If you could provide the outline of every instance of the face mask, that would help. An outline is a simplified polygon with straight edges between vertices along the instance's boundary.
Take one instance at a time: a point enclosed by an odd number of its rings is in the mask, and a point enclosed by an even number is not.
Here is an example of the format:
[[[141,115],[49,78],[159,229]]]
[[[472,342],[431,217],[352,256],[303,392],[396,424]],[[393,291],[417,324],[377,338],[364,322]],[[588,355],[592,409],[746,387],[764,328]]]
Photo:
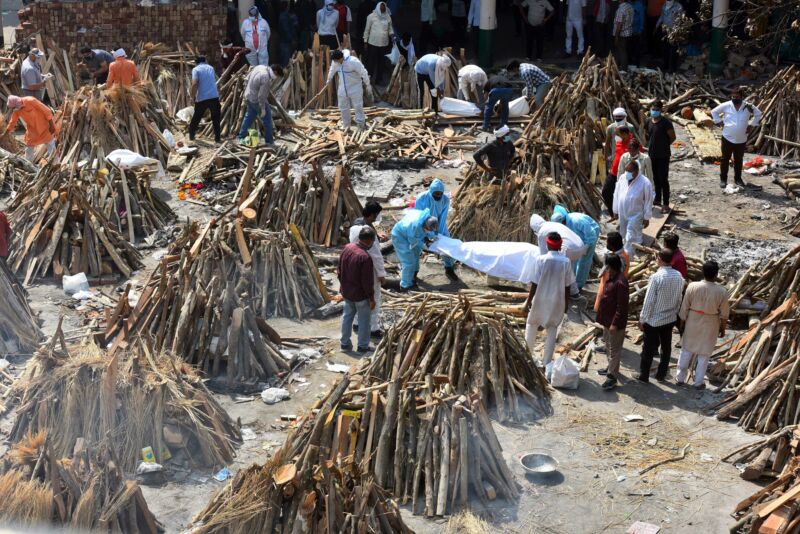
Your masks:
[[[616,124],[621,126],[625,124],[625,118],[616,118],[615,116],[615,120]]]
[[[634,179],[633,173],[629,171],[626,171],[624,175],[627,181],[630,182]]]
[[[651,117],[656,118],[661,116],[661,111],[655,110],[651,110],[650,113]]]
[[[329,6],[326,6],[327,11],[333,11],[334,9],[335,8],[331,5],[327,5]]]
[[[511,140],[511,136],[506,136],[503,138],[505,142],[510,142]]]
[[[619,142],[623,140],[622,139],[620,136],[615,136],[614,138],[615,142]]]
[[[742,103],[742,99],[740,98],[733,98],[732,100],[733,104],[738,106],[739,105]]]

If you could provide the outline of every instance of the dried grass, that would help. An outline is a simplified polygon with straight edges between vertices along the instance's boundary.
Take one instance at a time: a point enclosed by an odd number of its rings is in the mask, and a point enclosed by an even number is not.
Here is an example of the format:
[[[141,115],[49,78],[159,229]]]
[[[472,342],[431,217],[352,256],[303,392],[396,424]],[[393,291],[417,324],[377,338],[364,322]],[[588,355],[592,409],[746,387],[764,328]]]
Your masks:
[[[35,480],[31,481],[26,479],[21,471],[12,470],[0,475],[0,517],[4,524],[13,524],[23,527],[33,527],[50,522],[53,516],[54,498],[52,490],[45,484]]]
[[[444,534],[492,534],[493,530],[490,524],[475,515],[470,511],[466,510],[455,515],[450,518],[445,529]]]

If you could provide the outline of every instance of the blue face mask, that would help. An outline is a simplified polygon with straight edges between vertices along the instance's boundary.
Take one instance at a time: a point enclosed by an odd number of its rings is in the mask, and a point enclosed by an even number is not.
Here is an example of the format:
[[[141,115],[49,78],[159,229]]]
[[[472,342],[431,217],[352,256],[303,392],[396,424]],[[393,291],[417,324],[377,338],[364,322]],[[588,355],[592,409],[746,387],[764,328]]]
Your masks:
[[[630,182],[634,179],[632,172],[628,171],[626,171],[624,175],[627,181]]]
[[[661,116],[661,111],[655,110],[651,110],[650,113],[651,117],[656,118]]]

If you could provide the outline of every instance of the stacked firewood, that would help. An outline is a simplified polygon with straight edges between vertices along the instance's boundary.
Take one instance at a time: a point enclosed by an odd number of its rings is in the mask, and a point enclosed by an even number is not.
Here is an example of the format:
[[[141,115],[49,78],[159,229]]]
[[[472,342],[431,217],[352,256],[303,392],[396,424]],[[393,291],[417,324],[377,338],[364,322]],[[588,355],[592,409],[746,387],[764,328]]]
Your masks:
[[[793,471],[797,468],[800,454],[800,428],[796,425],[792,425],[780,429],[756,442],[737,449],[722,459],[735,465],[745,465],[739,476],[746,480],[758,480],[762,478],[778,478],[788,471]]]
[[[617,107],[623,107],[627,112],[627,119],[634,127],[638,138],[643,138],[644,115],[641,104],[630,86],[622,77],[614,59],[610,53],[605,60],[598,59],[595,55],[585,55],[579,68],[573,75],[563,74],[556,79],[543,104],[534,113],[529,124],[529,128],[536,127],[542,128],[557,127],[573,130],[581,128],[587,114],[593,121],[605,123],[610,120],[612,110]]]
[[[800,356],[795,349],[800,333],[800,309],[797,304],[797,295],[793,293],[790,297],[759,322],[753,325],[746,333],[732,341],[728,349],[714,361],[708,372],[723,381],[719,389],[730,388],[731,392],[715,407],[718,419],[737,418],[738,424],[747,430],[759,432],[773,432],[781,428],[800,423],[800,413],[796,387],[800,370]]]
[[[248,214],[252,211],[253,219],[258,228],[284,229],[288,223],[295,225],[310,242],[331,246],[349,242],[349,230],[350,222],[361,216],[361,204],[342,165],[337,165],[333,171],[326,172],[316,161],[312,161],[310,170],[291,168],[284,162],[277,175],[271,174],[260,178],[250,194],[239,206],[239,211]]]
[[[343,396],[351,381],[347,374],[300,422],[274,457],[263,466],[253,466],[242,471],[220,491],[194,519],[193,531],[199,533],[294,532],[346,532],[361,531],[385,534],[413,532],[404,523],[397,506],[355,459],[351,429],[346,423],[358,424],[353,412]]]
[[[777,156],[783,159],[797,159],[800,155],[800,96],[800,68],[793,65],[779,71],[765,84],[760,87],[758,91],[751,99],[759,108],[763,114],[760,128],[756,130],[749,136],[748,143],[753,145],[755,150],[758,154]]]
[[[123,295],[107,322],[105,335],[113,353],[140,335],[149,338],[156,349],[172,352],[211,375],[226,374],[229,381],[244,382],[264,381],[290,369],[280,352],[280,339],[263,318],[273,316],[300,318],[328,302],[330,298],[315,264],[312,254],[296,227],[277,232],[246,227],[240,218],[212,221],[198,234],[196,226],[188,227],[146,282],[135,307],[131,308]]]
[[[797,500],[800,495],[800,456],[794,455],[787,460],[775,457],[784,464],[783,470],[775,480],[766,486],[759,489],[736,505],[732,513],[737,521],[728,531],[742,534],[773,533],[788,533],[795,532],[800,521],[800,509],[797,505]],[[790,439],[793,445],[796,446],[797,438],[794,431],[778,439]],[[769,459],[763,463],[768,464]]]
[[[405,294],[399,294],[391,292],[385,292],[382,308],[389,310],[404,310],[413,305],[417,305],[424,300],[429,305],[436,305],[451,306],[456,305],[462,296],[469,299],[471,311],[477,314],[492,316],[502,314],[510,319],[524,317],[528,314],[523,309],[528,296],[528,291],[502,291],[461,289],[457,294],[445,293],[420,293],[412,292]]]
[[[335,84],[331,84],[326,87],[326,82],[330,66],[330,49],[325,45],[318,48],[295,52],[285,70],[285,76],[279,83],[275,92],[278,101],[287,109],[301,110],[307,106],[312,109],[324,108],[337,106],[337,96]]]
[[[662,110],[666,113],[679,113],[685,108],[712,108],[725,100],[722,90],[715,86],[714,81],[710,78],[702,78],[680,74],[665,75],[661,70],[648,70],[629,71],[624,74],[623,78],[639,97],[645,97],[651,100],[661,100],[664,105]]]
[[[0,316],[0,356],[12,352],[29,352],[36,348],[41,339],[42,335],[27,301],[27,294],[3,260],[0,258],[0,301],[3,307],[3,312]]]
[[[17,406],[15,423],[9,435],[12,442],[22,441],[29,435],[43,433],[47,435],[48,449],[57,456],[69,456],[76,447],[105,443],[113,452],[116,464],[127,473],[134,470],[142,458],[142,450],[150,446],[156,462],[163,464],[172,458],[181,458],[198,467],[212,468],[226,465],[233,461],[237,444],[241,443],[241,435],[237,425],[208,391],[197,371],[173,356],[152,353],[146,346],[137,343],[130,352],[116,354],[111,357],[94,345],[64,346],[60,329],[50,343],[39,352],[15,386],[13,393]]]
[[[96,188],[80,177],[72,177],[72,172],[50,164],[39,173],[36,181],[18,195],[11,207],[10,221],[14,231],[8,263],[12,271],[23,274],[25,286],[32,280],[52,274],[58,280],[64,275],[83,272],[92,277],[110,275],[115,269],[127,277],[141,266],[141,255],[123,235],[115,229],[115,224],[107,216],[106,197],[98,197],[92,193]],[[119,215],[115,208],[120,204],[111,202],[114,215]],[[98,203],[99,198],[105,202]]]
[[[764,318],[774,309],[777,304],[799,289],[800,285],[800,246],[795,246],[780,257],[771,259],[765,263],[757,263],[750,267],[738,281],[730,293],[731,313],[735,315],[756,315]]]
[[[4,152],[0,161],[0,195],[10,194],[16,192],[31,180],[36,171],[36,167],[21,158],[15,157],[11,152]],[[10,135],[5,137],[13,140],[14,138]]]
[[[517,141],[517,157],[512,162],[510,176],[500,185],[481,185],[487,178],[481,170],[473,167],[455,194],[453,202],[454,210],[449,222],[450,231],[453,236],[466,241],[498,240],[503,241],[530,241],[532,234],[529,224],[530,215],[535,212],[548,214],[556,203],[564,204],[571,210],[585,213],[599,219],[601,201],[599,193],[589,180],[590,161],[585,161],[584,134],[568,134],[563,130],[548,130],[544,132],[529,130],[531,136]],[[589,126],[588,136],[593,141],[592,130]]]
[[[200,532],[246,532],[255,528],[336,532],[349,530],[351,523],[370,525],[376,532],[408,532],[383,490],[411,505],[412,513],[440,517],[466,507],[473,496],[485,503],[498,497],[515,501],[520,493],[493,429],[483,400],[496,406],[500,419],[521,419],[521,399],[546,410],[547,385],[539,370],[535,367],[516,329],[500,313],[493,317],[474,313],[469,300],[463,298],[457,302],[426,299],[407,309],[403,319],[386,333],[371,360],[363,360],[297,423],[297,428],[270,463],[241,473],[195,519]],[[368,498],[371,509],[357,506]]]
[[[6,456],[5,468],[0,476],[0,485],[3,489],[3,498],[0,502],[0,520],[5,524],[13,524],[20,528],[35,530],[53,528],[75,529],[97,532],[138,532],[144,534],[157,534],[165,530],[149,509],[141,490],[135,481],[127,479],[114,453],[104,446],[86,447],[82,445],[62,456],[53,450],[48,436],[40,433],[27,436],[13,447]]]
[[[430,107],[431,103],[430,95],[426,91],[423,95],[422,105],[420,106],[417,80],[413,64],[408,65],[407,58],[401,57],[394,67],[390,80],[384,92],[383,99],[394,106],[411,109]],[[445,87],[442,96],[456,98],[458,90],[458,71],[466,64],[463,48],[459,58],[448,49],[440,53],[450,58],[451,64],[445,77]]]
[[[5,101],[9,95],[22,96],[20,75],[22,62],[26,59],[27,55],[22,45],[27,43],[31,48],[37,47],[45,54],[37,63],[41,68],[43,74],[52,74],[52,77],[45,81],[45,96],[52,107],[57,108],[64,102],[67,96],[75,91],[81,81],[76,78],[77,70],[74,61],[70,58],[66,50],[58,47],[52,39],[44,39],[37,33],[15,45],[13,49],[4,49],[0,55],[0,96]]]
[[[137,64],[142,79],[151,81],[166,107],[165,111],[168,117],[175,117],[178,111],[195,103],[190,98],[191,72],[198,53],[189,43],[177,43],[178,50],[172,50],[162,43],[153,43],[149,42],[143,44],[138,48],[136,57],[132,58]]]
[[[117,85],[110,89],[103,90],[96,86],[84,87],[66,99],[61,109],[61,120],[57,140],[57,156],[61,162],[77,161],[84,158],[90,161],[95,158],[102,160],[114,149],[127,149],[147,157],[151,157],[165,164],[171,147],[162,134],[164,129],[174,130],[174,123],[163,109],[163,103],[150,82],[128,87]]]

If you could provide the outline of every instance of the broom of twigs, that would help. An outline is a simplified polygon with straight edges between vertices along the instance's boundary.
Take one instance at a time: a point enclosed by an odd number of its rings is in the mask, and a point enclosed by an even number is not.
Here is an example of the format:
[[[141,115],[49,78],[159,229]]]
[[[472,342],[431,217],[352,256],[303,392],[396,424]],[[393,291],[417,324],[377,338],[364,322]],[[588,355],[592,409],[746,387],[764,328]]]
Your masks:
[[[104,446],[80,447],[63,457],[53,452],[44,433],[27,436],[9,452],[5,470],[0,477],[0,486],[4,496],[0,503],[0,518],[4,523],[37,529],[49,524],[54,527],[103,532],[136,532],[155,534],[165,531],[151,512],[137,483],[126,479],[113,452]]]
[[[106,443],[113,452],[118,466],[125,471],[132,471],[141,459],[142,449],[149,446],[160,464],[172,457],[184,457],[194,466],[207,468],[228,465],[233,459],[235,446],[242,441],[238,427],[205,387],[198,373],[190,366],[167,354],[154,354],[143,344],[137,344],[130,351],[109,356],[92,344],[65,346],[59,327],[51,342],[38,353],[12,392],[18,405],[14,425],[9,435],[12,441],[22,441],[27,434],[47,433],[49,449],[58,456],[69,456],[77,445]]]

